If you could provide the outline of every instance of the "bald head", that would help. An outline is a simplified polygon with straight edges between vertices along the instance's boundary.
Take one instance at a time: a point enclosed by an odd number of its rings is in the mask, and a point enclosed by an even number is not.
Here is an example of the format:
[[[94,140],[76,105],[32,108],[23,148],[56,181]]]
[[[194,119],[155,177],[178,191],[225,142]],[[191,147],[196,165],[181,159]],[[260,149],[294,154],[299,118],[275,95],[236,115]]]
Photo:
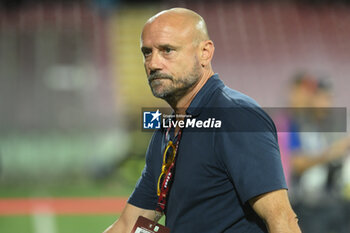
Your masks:
[[[145,69],[152,92],[157,97],[165,99],[171,106],[175,106],[178,101],[191,92],[200,88],[213,73],[211,66],[211,61],[214,51],[214,43],[209,39],[206,26],[202,17],[196,13],[190,10],[182,8],[174,8],[172,9],[163,11],[150,18],[146,23],[143,29],[141,37],[141,48],[144,58],[144,63]]]
[[[209,37],[205,21],[200,15],[193,11],[188,9],[182,8],[174,8],[162,11],[152,17],[146,22],[145,27],[152,24],[156,24],[159,27],[170,26],[175,28],[179,30],[179,32],[184,34],[190,37],[194,43],[198,43],[205,40],[209,40]]]

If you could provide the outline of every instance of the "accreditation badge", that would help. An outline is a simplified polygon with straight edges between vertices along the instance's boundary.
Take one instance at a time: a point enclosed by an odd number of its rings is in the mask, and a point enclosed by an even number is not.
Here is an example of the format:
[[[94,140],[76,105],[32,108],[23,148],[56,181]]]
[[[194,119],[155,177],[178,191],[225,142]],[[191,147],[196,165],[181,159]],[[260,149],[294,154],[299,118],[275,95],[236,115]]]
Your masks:
[[[132,233],[170,233],[170,229],[166,227],[156,223],[153,221],[141,216],[140,215],[134,226],[131,232]]]

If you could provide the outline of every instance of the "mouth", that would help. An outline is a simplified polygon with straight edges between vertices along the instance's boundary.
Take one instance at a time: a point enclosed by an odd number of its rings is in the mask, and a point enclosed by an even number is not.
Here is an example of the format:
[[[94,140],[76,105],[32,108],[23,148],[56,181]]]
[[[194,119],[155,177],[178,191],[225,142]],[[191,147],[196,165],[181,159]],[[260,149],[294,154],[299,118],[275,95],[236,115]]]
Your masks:
[[[153,78],[149,79],[149,82],[153,82],[151,81],[166,79],[161,77],[155,77],[157,78]]]
[[[171,78],[167,77],[151,77],[150,79],[149,77],[149,81],[148,79],[149,83],[150,83],[157,80],[167,80],[165,79],[171,80]]]

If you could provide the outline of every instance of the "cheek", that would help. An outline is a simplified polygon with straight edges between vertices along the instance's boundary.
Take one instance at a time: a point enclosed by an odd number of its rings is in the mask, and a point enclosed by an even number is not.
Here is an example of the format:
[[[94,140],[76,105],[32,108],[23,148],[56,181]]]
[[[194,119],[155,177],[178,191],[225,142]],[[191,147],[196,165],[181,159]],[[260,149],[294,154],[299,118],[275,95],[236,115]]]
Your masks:
[[[145,61],[144,63],[144,68],[147,75],[149,75],[150,71],[149,73],[150,69],[148,67],[147,63]]]
[[[191,58],[188,58],[182,62],[180,70],[183,75],[188,75],[193,72],[194,69],[198,67],[198,62],[197,58],[192,56]]]
[[[192,62],[187,59],[183,59],[179,60],[173,61],[172,62],[168,64],[168,68],[172,70],[171,71],[178,75],[182,75],[187,73],[190,67],[192,67]]]
[[[177,56],[172,58],[164,59],[163,64],[163,72],[173,76],[173,77],[177,79],[185,76],[192,72],[193,68],[193,67],[198,61],[197,57],[192,54],[194,53],[189,53],[191,54],[177,54]]]

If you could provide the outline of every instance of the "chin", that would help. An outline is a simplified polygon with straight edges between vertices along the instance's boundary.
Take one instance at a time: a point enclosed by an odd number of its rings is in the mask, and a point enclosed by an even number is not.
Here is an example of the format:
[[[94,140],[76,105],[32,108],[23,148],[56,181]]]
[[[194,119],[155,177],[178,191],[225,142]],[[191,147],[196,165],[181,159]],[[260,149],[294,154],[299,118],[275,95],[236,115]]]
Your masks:
[[[165,99],[165,100],[169,98],[169,96],[171,96],[171,94],[169,93],[170,92],[165,90],[161,89],[163,90],[152,89],[152,92],[154,96],[158,98]]]
[[[151,83],[154,85],[151,85],[151,88],[152,92],[155,96],[159,96],[166,95],[167,91],[168,93],[166,85],[158,84],[159,83],[155,84]]]
[[[153,95],[158,98],[165,99],[167,95],[166,93],[162,92],[153,92]]]

